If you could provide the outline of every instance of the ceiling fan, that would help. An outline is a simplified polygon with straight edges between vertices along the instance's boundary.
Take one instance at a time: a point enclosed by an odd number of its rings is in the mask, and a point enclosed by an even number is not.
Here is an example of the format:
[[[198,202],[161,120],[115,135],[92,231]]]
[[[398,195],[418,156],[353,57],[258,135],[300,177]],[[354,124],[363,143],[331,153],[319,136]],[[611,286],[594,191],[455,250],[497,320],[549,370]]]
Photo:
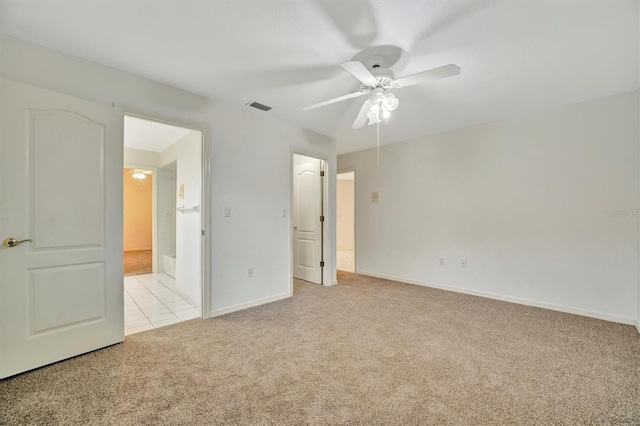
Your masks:
[[[129,170],[129,172],[133,178],[139,181],[140,181],[144,180],[147,176],[152,174],[152,171],[150,171],[139,169],[132,169],[134,170]]]
[[[368,119],[368,124],[379,124],[382,118],[389,118],[391,112],[397,108],[399,101],[389,89],[398,89],[422,83],[427,81],[454,76],[460,74],[460,69],[457,65],[451,64],[395,79],[394,74],[390,69],[382,67],[384,59],[382,56],[374,56],[369,59],[370,69],[365,66],[362,62],[355,60],[345,62],[339,65],[363,83],[359,91],[331,99],[304,107],[303,110],[309,110],[369,94],[369,98],[364,103],[352,126],[353,130],[363,127]]]

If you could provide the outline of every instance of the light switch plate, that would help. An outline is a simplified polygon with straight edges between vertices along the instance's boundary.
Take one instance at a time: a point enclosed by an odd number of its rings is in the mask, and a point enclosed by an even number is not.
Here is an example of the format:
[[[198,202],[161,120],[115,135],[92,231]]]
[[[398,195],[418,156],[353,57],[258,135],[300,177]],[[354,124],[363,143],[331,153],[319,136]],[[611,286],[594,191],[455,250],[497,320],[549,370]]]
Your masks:
[[[375,191],[377,192],[372,192],[372,196],[371,199],[372,203],[378,203],[379,201],[379,192]]]

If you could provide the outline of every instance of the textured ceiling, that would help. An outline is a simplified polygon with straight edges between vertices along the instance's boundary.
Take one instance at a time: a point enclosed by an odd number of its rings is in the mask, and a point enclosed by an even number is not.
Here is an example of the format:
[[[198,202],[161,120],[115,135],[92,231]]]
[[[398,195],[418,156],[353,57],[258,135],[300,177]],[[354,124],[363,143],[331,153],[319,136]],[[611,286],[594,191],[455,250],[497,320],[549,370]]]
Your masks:
[[[199,94],[239,105],[255,100],[274,107],[268,114],[338,139],[338,152],[354,151],[375,145],[375,131],[371,126],[353,131],[351,125],[364,99],[359,98],[310,111],[302,111],[303,106],[359,90],[359,82],[338,66],[369,46],[392,45],[402,48],[400,60],[391,68],[398,77],[454,62],[462,68],[460,76],[396,90],[400,105],[387,125],[381,127],[381,143],[389,143],[637,89],[638,85],[638,0],[311,0],[240,0],[226,1],[166,0],[0,0],[0,32],[62,51]]]

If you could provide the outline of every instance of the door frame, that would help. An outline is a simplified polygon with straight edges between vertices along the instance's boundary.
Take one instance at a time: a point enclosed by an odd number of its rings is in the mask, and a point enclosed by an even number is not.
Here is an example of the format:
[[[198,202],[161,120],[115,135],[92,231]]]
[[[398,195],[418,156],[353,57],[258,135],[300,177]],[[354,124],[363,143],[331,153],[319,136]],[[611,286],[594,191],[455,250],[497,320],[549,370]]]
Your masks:
[[[201,188],[201,203],[200,207],[202,235],[200,241],[201,263],[201,315],[203,319],[211,318],[211,308],[212,304],[211,295],[212,291],[211,272],[211,243],[212,239],[211,216],[211,126],[205,123],[197,122],[182,118],[174,117],[152,111],[129,107],[124,109],[124,116],[128,116],[171,125],[196,130],[202,133],[202,154],[201,173],[202,177]],[[154,190],[154,206],[156,200]]]
[[[157,268],[158,268],[156,256],[157,252],[157,204],[157,179],[156,181],[158,167],[154,166],[143,165],[135,163],[127,163],[123,161],[124,164],[123,169],[137,169],[148,170],[152,172],[152,243],[152,273],[157,273]]]
[[[304,148],[295,147],[291,147],[289,158],[289,234],[290,248],[289,252],[290,256],[290,296],[293,296],[293,286],[294,282],[293,263],[294,236],[293,229],[293,206],[294,200],[292,195],[294,186],[294,155],[301,155],[324,161],[325,165],[325,180],[322,191],[323,211],[325,218],[322,234],[323,242],[323,256],[325,263],[325,267],[321,270],[323,287],[338,284],[334,279],[335,250],[333,250],[334,244],[335,226],[332,212],[336,209],[330,210],[334,207],[330,200],[329,195],[331,194],[330,185],[330,176],[334,167],[329,157],[322,153]]]
[[[354,204],[353,219],[354,225],[353,229],[354,247],[354,273],[358,273],[357,262],[357,255],[356,257],[357,249],[357,173],[355,167],[349,167],[347,168],[339,169],[336,174],[336,176],[339,174],[354,172],[354,198],[353,200]],[[337,254],[337,243],[336,245],[336,256]],[[337,188],[336,190],[336,200],[337,198]],[[337,210],[337,203],[336,205],[336,212]],[[336,238],[337,240],[337,233]]]

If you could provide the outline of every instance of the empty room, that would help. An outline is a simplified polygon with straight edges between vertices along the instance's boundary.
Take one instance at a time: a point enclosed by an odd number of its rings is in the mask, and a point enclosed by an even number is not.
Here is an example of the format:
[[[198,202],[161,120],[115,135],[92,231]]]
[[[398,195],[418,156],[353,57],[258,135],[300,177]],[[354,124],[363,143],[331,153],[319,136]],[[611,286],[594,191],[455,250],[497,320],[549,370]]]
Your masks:
[[[0,424],[451,425],[640,425],[640,0],[211,0],[84,0],[0,0],[0,362]],[[153,134],[134,143],[128,138],[132,118],[154,126]],[[170,147],[188,143],[193,149],[182,152]]]

